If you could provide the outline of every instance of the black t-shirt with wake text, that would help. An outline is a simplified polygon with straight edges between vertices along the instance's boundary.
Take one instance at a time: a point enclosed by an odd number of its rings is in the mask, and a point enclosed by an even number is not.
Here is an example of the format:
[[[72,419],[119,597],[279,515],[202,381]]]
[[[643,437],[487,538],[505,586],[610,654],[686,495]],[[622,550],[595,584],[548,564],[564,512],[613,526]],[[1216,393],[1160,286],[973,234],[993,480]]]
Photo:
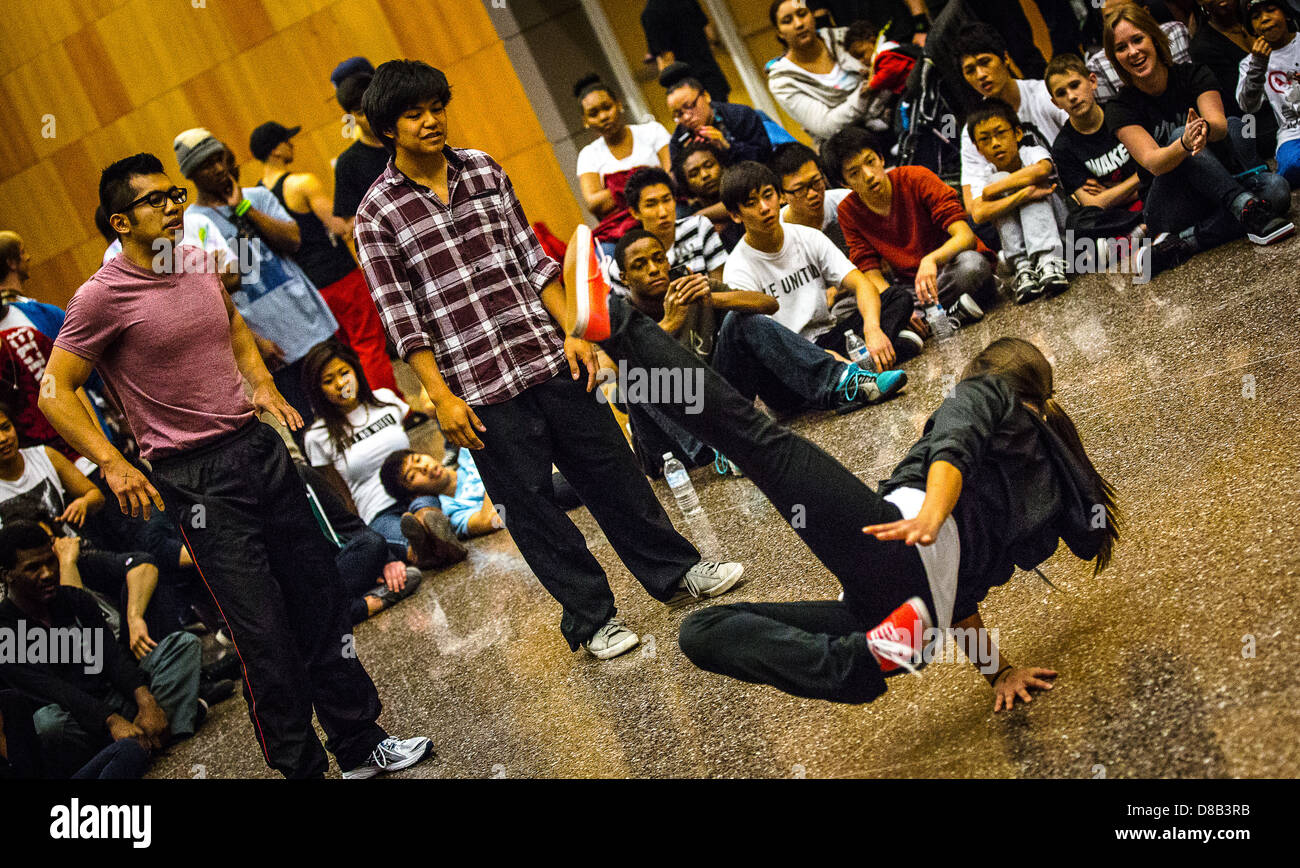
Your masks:
[[[1091,134],[1083,134],[1067,123],[1060,131],[1051,149],[1063,190],[1071,195],[1090,180],[1095,180],[1108,188],[1121,183],[1140,168],[1126,148],[1105,125]]]

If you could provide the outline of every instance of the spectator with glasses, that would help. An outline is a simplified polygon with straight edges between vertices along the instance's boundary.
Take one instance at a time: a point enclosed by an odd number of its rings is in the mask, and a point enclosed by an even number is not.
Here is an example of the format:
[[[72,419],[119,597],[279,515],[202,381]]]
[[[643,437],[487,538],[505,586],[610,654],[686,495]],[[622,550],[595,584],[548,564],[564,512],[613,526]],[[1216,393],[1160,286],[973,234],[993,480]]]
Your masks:
[[[722,102],[714,103],[711,95],[685,64],[673,63],[659,75],[659,83],[665,87],[667,104],[676,125],[669,142],[669,155],[672,162],[685,146],[693,142],[706,142],[715,145],[725,166],[747,160],[766,161],[771,153],[771,143],[761,116],[753,109],[746,106]]]

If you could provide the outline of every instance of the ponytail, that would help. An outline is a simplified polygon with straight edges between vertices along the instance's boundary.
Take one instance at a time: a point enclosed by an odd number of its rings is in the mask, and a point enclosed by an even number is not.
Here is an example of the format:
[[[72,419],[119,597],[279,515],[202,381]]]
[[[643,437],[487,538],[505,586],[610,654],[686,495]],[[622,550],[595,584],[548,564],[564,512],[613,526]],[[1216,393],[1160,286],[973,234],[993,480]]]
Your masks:
[[[1104,536],[1095,559],[1094,575],[1105,569],[1111,561],[1114,544],[1119,536],[1121,517],[1114,488],[1096,469],[1086,451],[1072,419],[1054,398],[1052,365],[1032,343],[1018,338],[1005,337],[995,340],[969,362],[962,374],[962,380],[982,374],[999,375],[1023,403],[1044,420],[1048,428],[1062,441],[1094,483],[1105,512]]]

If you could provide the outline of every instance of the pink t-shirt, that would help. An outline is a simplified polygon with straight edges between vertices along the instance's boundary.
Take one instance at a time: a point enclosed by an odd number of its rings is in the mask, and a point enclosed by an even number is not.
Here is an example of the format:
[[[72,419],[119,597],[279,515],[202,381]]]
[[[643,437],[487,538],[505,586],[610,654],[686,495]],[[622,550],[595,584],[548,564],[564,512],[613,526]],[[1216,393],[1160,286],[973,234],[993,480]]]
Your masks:
[[[143,269],[121,255],[108,262],[79,288],[67,306],[67,315],[54,345],[95,364],[125,416],[145,459],[157,458],[198,446],[243,427],[254,416],[254,408],[245,395],[230,340],[230,326],[219,277],[205,269],[204,253],[196,247],[184,244],[179,248],[185,268],[175,273],[157,273]]]

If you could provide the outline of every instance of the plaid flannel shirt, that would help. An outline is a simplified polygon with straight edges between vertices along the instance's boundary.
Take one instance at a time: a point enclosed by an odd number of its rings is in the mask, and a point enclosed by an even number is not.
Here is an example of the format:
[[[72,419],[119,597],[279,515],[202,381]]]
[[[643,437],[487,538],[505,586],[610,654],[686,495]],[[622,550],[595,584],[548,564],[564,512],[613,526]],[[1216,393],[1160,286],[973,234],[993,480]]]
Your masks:
[[[542,288],[560,277],[561,266],[544,252],[526,219],[508,176],[490,156],[479,151],[447,147],[449,205],[399,171],[392,161],[368,191],[357,211],[355,232],[361,266],[383,323],[403,359],[418,349],[430,349],[450,390],[469,405],[499,404],[556,375],[564,365],[563,334],[539,299]]]

